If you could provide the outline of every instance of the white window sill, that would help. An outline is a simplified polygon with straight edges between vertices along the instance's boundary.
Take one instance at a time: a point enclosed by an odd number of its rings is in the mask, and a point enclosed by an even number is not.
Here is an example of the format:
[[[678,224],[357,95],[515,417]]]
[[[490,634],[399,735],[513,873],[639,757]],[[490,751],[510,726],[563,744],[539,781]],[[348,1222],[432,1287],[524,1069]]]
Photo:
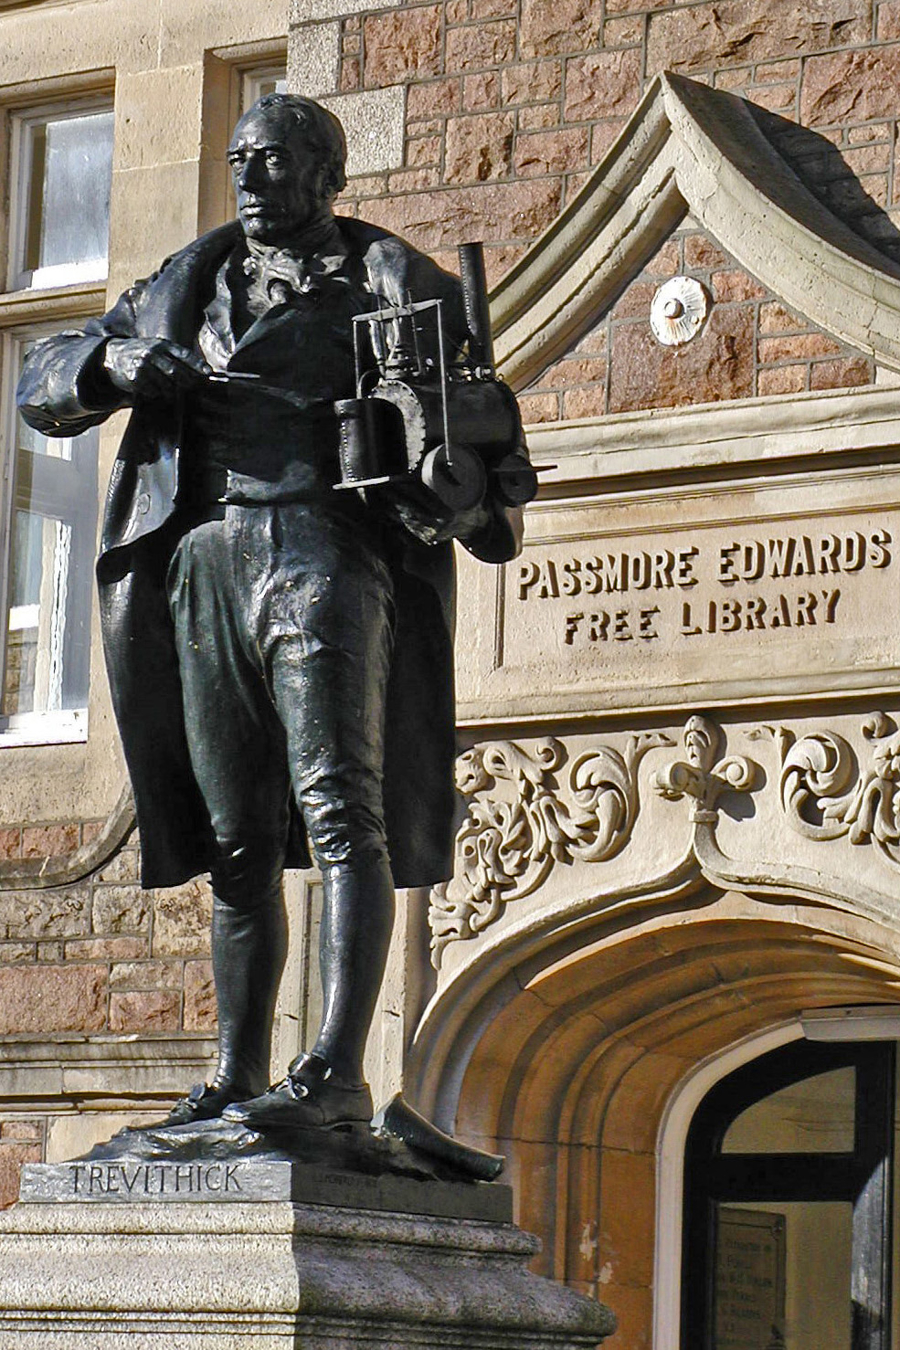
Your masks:
[[[9,613],[9,631],[25,631],[38,628],[40,605],[35,604],[11,606]]]
[[[39,268],[33,271],[21,273],[16,280],[17,287],[26,290],[52,289],[71,285],[105,281],[108,274],[107,258],[90,260],[80,263],[67,263]]]
[[[22,714],[0,718],[0,749],[8,747],[33,746],[87,742],[88,717],[86,708],[77,710]]]

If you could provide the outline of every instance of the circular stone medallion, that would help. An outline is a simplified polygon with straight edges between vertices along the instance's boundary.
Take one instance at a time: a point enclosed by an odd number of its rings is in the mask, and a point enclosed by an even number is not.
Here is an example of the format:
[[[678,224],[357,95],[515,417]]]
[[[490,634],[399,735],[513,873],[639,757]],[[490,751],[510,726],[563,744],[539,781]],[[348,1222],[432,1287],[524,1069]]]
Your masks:
[[[704,287],[696,279],[684,276],[676,276],[664,283],[656,292],[651,303],[650,320],[652,330],[657,339],[664,345],[681,345],[691,340],[700,330],[709,310],[709,297]]]

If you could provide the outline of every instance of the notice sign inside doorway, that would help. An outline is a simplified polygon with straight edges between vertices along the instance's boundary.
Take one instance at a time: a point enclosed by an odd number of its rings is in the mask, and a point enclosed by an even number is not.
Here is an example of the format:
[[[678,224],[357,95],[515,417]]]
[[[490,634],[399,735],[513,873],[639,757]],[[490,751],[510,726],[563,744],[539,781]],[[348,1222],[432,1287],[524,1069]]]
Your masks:
[[[715,1285],[715,1350],[783,1350],[785,1343],[784,1307],[785,1277],[785,1219],[783,1215],[723,1206],[718,1210],[718,1234]]]

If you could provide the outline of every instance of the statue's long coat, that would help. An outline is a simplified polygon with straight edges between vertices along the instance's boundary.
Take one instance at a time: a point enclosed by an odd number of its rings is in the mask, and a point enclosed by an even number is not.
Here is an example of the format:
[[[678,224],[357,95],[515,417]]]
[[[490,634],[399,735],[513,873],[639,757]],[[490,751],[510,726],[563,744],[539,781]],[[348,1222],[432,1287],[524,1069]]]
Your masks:
[[[184,729],[180,678],[164,584],[167,565],[182,526],[177,500],[181,451],[178,408],[155,400],[133,410],[111,477],[98,563],[103,639],[113,699],[133,786],[142,850],[142,879],[145,886],[174,885],[209,868],[211,839],[210,822],[190,765]],[[428,885],[449,875],[453,813],[454,707],[452,637],[453,565],[450,545],[426,546],[409,537],[397,548],[394,567],[397,631],[388,696],[385,775],[385,804],[392,869],[398,886]],[[112,409],[92,396],[90,372],[100,346],[108,336],[162,338],[193,348],[220,266],[242,236],[238,222],[210,232],[167,260],[157,274],[127,291],[102,319],[89,321],[84,330],[56,335],[38,345],[26,364],[17,396],[25,420],[45,434],[74,435],[104,420]],[[348,248],[360,257],[372,291],[387,305],[442,295],[452,340],[462,338],[458,282],[404,242],[365,223],[337,218]],[[294,811],[288,865],[308,865],[306,842]],[[241,369],[239,348],[230,368]]]

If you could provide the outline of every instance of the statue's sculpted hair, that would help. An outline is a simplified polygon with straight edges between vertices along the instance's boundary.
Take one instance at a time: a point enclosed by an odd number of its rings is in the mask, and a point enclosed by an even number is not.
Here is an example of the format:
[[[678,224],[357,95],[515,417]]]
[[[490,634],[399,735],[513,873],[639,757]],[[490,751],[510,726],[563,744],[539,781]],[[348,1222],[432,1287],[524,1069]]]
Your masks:
[[[345,166],[347,150],[344,129],[339,119],[323,106],[311,99],[287,93],[270,93],[261,97],[249,111],[254,112],[275,109],[285,111],[293,117],[311,150],[322,162],[327,170],[326,189],[330,200],[346,186]]]

